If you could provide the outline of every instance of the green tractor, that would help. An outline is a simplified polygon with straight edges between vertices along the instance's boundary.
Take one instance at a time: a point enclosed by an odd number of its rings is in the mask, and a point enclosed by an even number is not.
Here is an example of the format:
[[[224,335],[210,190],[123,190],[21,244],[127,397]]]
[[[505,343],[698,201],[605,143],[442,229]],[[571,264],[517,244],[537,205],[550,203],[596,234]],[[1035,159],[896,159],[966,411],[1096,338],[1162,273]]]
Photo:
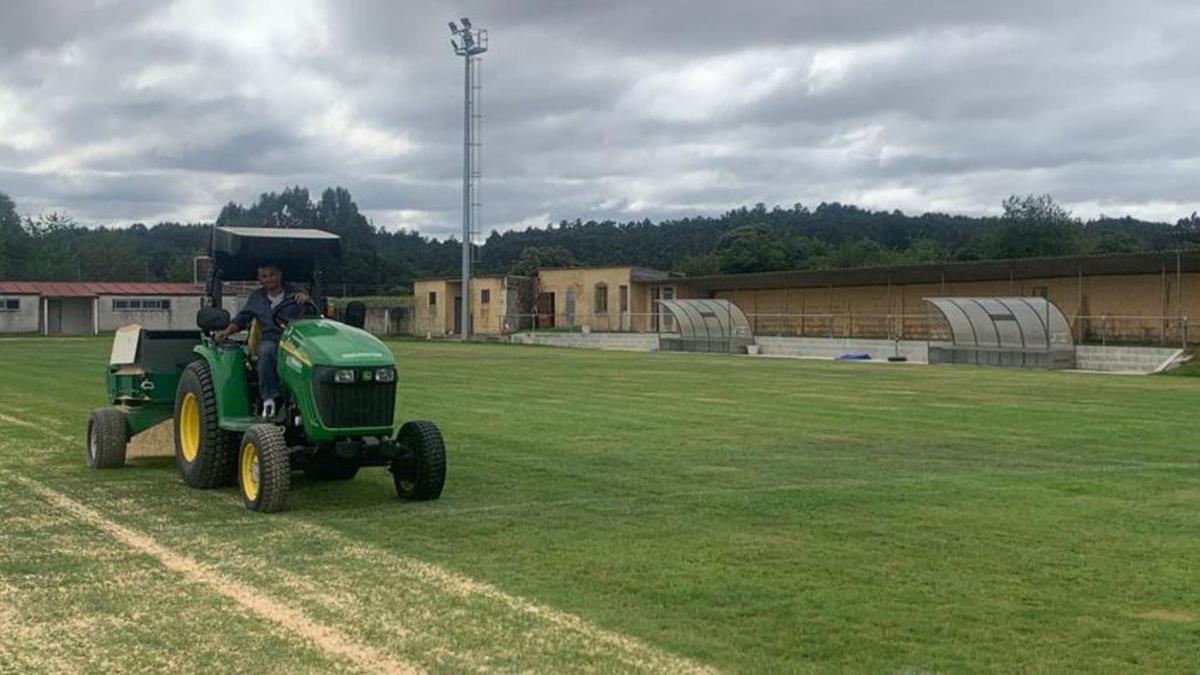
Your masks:
[[[187,486],[205,489],[237,484],[246,509],[273,513],[285,507],[293,470],[301,470],[309,480],[340,481],[352,479],[362,467],[388,466],[401,499],[436,500],[443,490],[446,467],[444,440],[437,426],[427,421],[407,421],[393,434],[397,371],[390,349],[366,330],[322,317],[320,260],[340,256],[340,238],[318,229],[213,228],[210,243],[211,269],[197,323],[199,331],[147,330],[135,325],[122,328],[116,335],[106,376],[109,406],[92,412],[87,430],[86,461],[93,468],[123,467],[129,439],[173,417],[175,462]],[[309,282],[312,299],[285,321],[280,310],[292,299],[285,300],[273,312],[282,334],[278,344],[277,371],[283,391],[283,401],[269,418],[260,416],[256,379],[258,326],[222,342],[213,337],[230,323],[230,313],[222,308],[222,283],[255,279],[255,269],[269,261],[291,282]]]

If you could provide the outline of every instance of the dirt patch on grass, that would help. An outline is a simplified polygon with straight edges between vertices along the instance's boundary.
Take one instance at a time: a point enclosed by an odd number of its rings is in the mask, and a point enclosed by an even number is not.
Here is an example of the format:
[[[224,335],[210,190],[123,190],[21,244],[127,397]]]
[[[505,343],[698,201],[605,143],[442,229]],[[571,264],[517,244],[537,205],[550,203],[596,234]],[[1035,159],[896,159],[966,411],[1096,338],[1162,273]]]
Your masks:
[[[127,448],[127,458],[170,457],[174,455],[174,434],[175,428],[173,420],[169,419],[136,435],[130,441]]]
[[[1143,613],[1138,615],[1139,618],[1175,623],[1193,623],[1197,622],[1197,618],[1196,614],[1181,610],[1173,609],[1159,609]]]

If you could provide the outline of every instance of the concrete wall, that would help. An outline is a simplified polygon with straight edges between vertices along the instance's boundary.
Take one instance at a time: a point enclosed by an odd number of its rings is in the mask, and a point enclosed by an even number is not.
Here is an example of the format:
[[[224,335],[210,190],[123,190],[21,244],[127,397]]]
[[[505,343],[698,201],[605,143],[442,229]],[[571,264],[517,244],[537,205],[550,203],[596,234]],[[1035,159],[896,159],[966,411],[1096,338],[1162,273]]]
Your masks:
[[[448,284],[445,280],[423,280],[414,282],[413,323],[414,334],[422,335],[429,334],[435,337],[443,336],[452,332],[453,327],[452,317],[448,317],[453,310],[453,294],[449,293]],[[430,303],[430,293],[435,294],[436,302]],[[455,293],[460,284],[455,284]]]
[[[471,296],[472,332],[479,334],[494,335],[507,333],[507,285],[504,277],[481,277],[471,279]],[[485,289],[488,293],[488,302],[484,304],[483,299]]]
[[[1146,373],[1157,372],[1171,366],[1183,353],[1182,349],[1160,348],[1095,346],[1076,346],[1076,369],[1115,372],[1123,372]]]
[[[755,341],[763,355],[817,358],[834,358],[847,353],[868,353],[874,360],[884,360],[897,354],[897,346],[900,356],[906,357],[909,361],[924,363],[928,361],[928,343],[924,341],[901,341],[897,343],[890,340],[874,339],[859,339],[784,337],[756,337]]]
[[[98,301],[98,320],[100,332],[111,332],[122,326],[130,324],[138,324],[148,329],[165,330],[193,330],[197,328],[195,320],[202,303],[201,296],[142,296],[99,296]],[[113,310],[113,300],[129,298],[170,301],[170,310]],[[230,313],[235,313],[242,306],[238,304]]]
[[[0,299],[15,299],[19,301],[19,311],[0,311],[0,334],[7,333],[35,333],[41,331],[40,314],[40,297],[35,295],[2,295]]]
[[[472,329],[474,334],[491,335],[504,334],[515,329],[518,298],[518,287],[522,282],[522,277],[480,276],[470,280]],[[455,316],[454,299],[460,295],[461,282],[449,280],[422,280],[414,283],[412,333],[421,336],[428,334],[435,337],[445,336],[455,333]],[[436,294],[436,303],[431,304],[428,299],[431,292]],[[489,298],[486,304],[482,301],[484,290],[488,291]]]
[[[516,344],[538,345],[577,348],[606,349],[637,351],[658,351],[659,335],[643,333],[519,333],[511,336],[510,340]]]

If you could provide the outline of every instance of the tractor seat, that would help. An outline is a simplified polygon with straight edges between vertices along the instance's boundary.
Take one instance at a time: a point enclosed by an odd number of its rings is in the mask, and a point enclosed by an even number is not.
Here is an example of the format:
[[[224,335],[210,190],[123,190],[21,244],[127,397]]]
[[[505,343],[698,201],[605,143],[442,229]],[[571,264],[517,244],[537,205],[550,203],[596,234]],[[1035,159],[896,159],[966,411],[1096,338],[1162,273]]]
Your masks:
[[[259,348],[262,338],[262,333],[260,323],[256,317],[251,323],[246,343],[246,358],[247,369],[253,371],[257,365]]]

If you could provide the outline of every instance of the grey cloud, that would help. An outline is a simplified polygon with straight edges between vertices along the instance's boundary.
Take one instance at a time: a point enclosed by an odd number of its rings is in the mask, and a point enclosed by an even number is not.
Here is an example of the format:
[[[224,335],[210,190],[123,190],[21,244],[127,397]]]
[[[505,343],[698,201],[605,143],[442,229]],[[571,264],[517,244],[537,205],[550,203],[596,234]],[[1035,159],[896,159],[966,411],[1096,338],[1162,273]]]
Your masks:
[[[316,193],[327,185],[344,185],[379,226],[401,227],[405,212],[428,234],[452,235],[457,228],[461,165],[461,61],[450,54],[446,21],[466,14],[491,31],[492,50],[484,59],[484,226],[581,218],[642,219],[715,213],[744,204],[859,200],[878,209],[994,211],[1009,192],[1050,192],[1065,202],[1186,215],[1197,208],[1200,147],[1200,9],[1191,2],[1164,0],[1142,3],[1015,0],[1011,2],[820,0],[747,3],[619,0],[612,2],[353,2],[280,3],[277,15],[264,16],[268,3],[217,5],[231,35],[158,25],[173,8],[158,1],[90,4],[69,13],[53,3],[0,3],[0,188],[26,213],[59,207],[85,221],[124,222],[216,216],[225,201],[251,202],[259,193],[301,183]],[[277,32],[294,19],[300,36]]]

